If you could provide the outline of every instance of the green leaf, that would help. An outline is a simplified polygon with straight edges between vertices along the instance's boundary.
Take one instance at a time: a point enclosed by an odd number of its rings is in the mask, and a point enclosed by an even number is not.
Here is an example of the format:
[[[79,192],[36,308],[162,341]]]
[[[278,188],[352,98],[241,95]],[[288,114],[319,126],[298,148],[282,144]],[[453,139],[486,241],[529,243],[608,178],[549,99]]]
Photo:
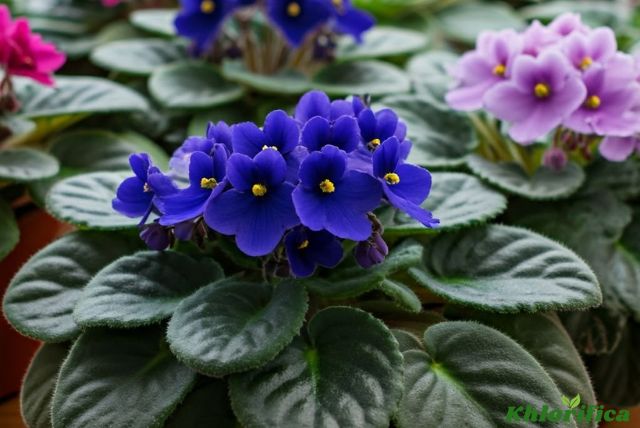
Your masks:
[[[4,180],[22,182],[29,182],[53,176],[57,174],[59,170],[59,165],[57,160],[48,154],[38,150],[25,148],[10,149],[0,150],[0,181]]]
[[[506,209],[507,201],[504,196],[485,185],[476,178],[470,175],[459,173],[432,173],[432,187],[430,195],[422,205],[423,208],[433,213],[434,217],[440,219],[440,223],[436,229],[429,229],[399,210],[391,210],[392,218],[385,222],[385,236],[428,234],[452,230],[484,223],[496,217]]]
[[[562,171],[555,171],[542,166],[530,177],[519,165],[511,162],[491,162],[477,155],[473,155],[468,158],[467,164],[472,172],[496,187],[509,193],[533,200],[553,200],[565,198],[575,193],[585,180],[585,174],[581,167],[571,161]]]
[[[407,63],[407,71],[412,81],[415,92],[419,94],[421,99],[424,99],[437,107],[444,109],[450,109],[445,100],[446,95],[454,81],[452,76],[450,70],[455,64],[459,57],[453,53],[446,51],[430,51],[415,56]]]
[[[70,353],[61,368],[53,399],[53,428],[114,427],[160,427],[191,389],[196,381],[196,373],[175,360],[162,340],[163,329],[154,327],[136,330],[90,330],[81,335],[72,347]]]
[[[608,354],[612,352],[616,349],[622,338],[622,333],[627,322],[627,316],[603,306],[598,308],[587,311],[564,313],[560,314],[563,323],[567,331],[571,336],[574,343],[581,352],[588,355],[593,355]]]
[[[174,21],[177,14],[177,9],[160,9],[154,8],[152,9],[144,9],[135,11],[129,16],[130,21],[135,27],[150,33],[163,36],[174,36],[176,32],[174,25]]]
[[[373,13],[377,16],[391,17],[396,19],[401,16],[409,14],[416,11],[423,10],[428,7],[437,2],[439,0],[354,0],[354,4],[358,7],[369,11]]]
[[[268,284],[246,282],[231,279],[212,284],[199,290],[183,301],[176,310],[169,324],[167,336],[172,351],[182,361],[199,372],[217,377],[258,367],[273,359],[295,336],[302,325],[307,308],[307,297],[304,287],[293,281],[285,281],[274,287]]]
[[[2,231],[2,235],[0,238],[0,260],[4,259],[13,249],[18,244],[20,236],[20,231],[11,206],[0,197],[0,230]]]
[[[393,300],[398,307],[409,312],[418,313],[422,310],[422,303],[416,294],[412,291],[410,287],[396,280],[386,278],[379,284],[378,289]]]
[[[310,322],[304,335],[296,338],[277,358],[260,369],[232,376],[230,380],[230,394],[233,408],[243,426],[272,428],[285,426],[306,427],[342,426],[347,427],[388,427],[393,412],[402,393],[402,359],[396,340],[382,323],[365,312],[345,307],[333,307],[319,311]]]
[[[477,428],[519,425],[515,423],[504,423],[509,408],[530,405],[538,409],[545,405],[554,408],[561,408],[561,394],[545,371],[533,357],[509,337],[491,328],[472,322],[441,322],[429,328],[424,334],[425,351],[413,349],[403,352],[405,368],[404,381],[404,392],[396,417],[399,428],[471,426]],[[568,426],[565,422],[555,423],[547,421],[539,426],[555,427]]]
[[[581,19],[588,25],[595,27],[605,26],[614,27],[618,24],[628,19],[624,7],[612,7],[611,3],[607,1],[599,1],[579,2],[563,0],[546,2],[525,7],[520,10],[521,15],[528,20],[532,20],[537,19],[546,22],[550,21],[562,14],[568,12],[581,15]]]
[[[43,344],[36,353],[30,364],[23,382],[20,394],[20,401],[21,413],[26,424],[31,428],[52,428],[51,415],[51,402],[55,386],[58,376],[58,372],[69,351],[67,344]]]
[[[194,258],[186,254],[170,251],[163,252],[153,251],[144,251],[120,258],[104,268],[89,282],[75,308],[73,315],[77,323],[83,327],[104,326],[114,328],[130,328],[155,323],[171,316],[182,301],[200,288],[222,278],[223,274],[222,268],[210,258]]]
[[[151,94],[162,106],[172,109],[205,109],[232,102],[242,97],[243,89],[239,86],[225,80],[213,66],[205,63],[192,61],[166,65],[156,69],[149,80],[148,87]]]
[[[463,165],[468,157],[478,145],[475,133],[469,120],[466,116],[454,111],[440,108],[420,95],[401,95],[387,97],[382,100],[379,107],[392,108],[407,125],[407,138],[413,142],[413,147],[408,161],[422,166],[439,168],[444,167],[454,167]]]
[[[515,11],[506,4],[500,3],[466,2],[449,8],[445,8],[442,12],[437,15],[438,25],[448,39],[468,45],[474,45],[479,34],[483,31],[509,29],[522,30],[526,25],[525,21],[517,15]]]
[[[624,162],[611,162],[604,159],[599,159],[588,167],[587,172],[587,180],[583,189],[581,189],[581,193],[587,193],[605,190],[612,192],[621,199],[629,199],[634,198],[640,195],[640,163],[634,156],[628,160]]]
[[[228,395],[226,382],[222,380],[203,377],[201,377],[196,385],[166,422],[165,428],[213,427],[220,428],[237,428],[235,416],[232,411]]]
[[[580,394],[578,394],[571,400],[570,405],[570,406],[572,409],[577,407],[580,405],[581,399]]]
[[[334,64],[323,69],[312,78],[312,85],[315,89],[326,92],[328,95],[336,97],[357,94],[365,94],[376,96],[408,92],[410,88],[410,82],[408,76],[401,70],[395,66],[388,63],[377,61],[360,61]]]
[[[138,218],[128,218],[112,209],[112,201],[116,194],[116,189],[124,179],[131,175],[131,173],[117,172],[96,172],[94,173],[82,174],[65,179],[57,183],[52,187],[47,195],[46,206],[48,212],[59,219],[82,228],[88,228],[109,230],[133,228],[140,222]]]
[[[305,75],[299,72],[292,70],[281,71],[273,74],[262,74],[254,73],[246,69],[243,63],[239,61],[224,61],[222,69],[222,74],[227,79],[245,85],[262,93],[275,94],[298,95],[302,94],[311,89],[311,83]]]
[[[459,232],[439,235],[425,247],[424,265],[421,269],[413,268],[409,271],[419,283],[434,293],[456,303],[494,312],[512,313],[557,310],[584,309],[597,306],[602,302],[602,296],[595,276],[587,264],[570,250],[547,238],[525,229],[499,225],[491,225]]]
[[[426,48],[428,41],[426,35],[420,32],[394,27],[377,26],[364,33],[362,42],[358,43],[351,37],[344,36],[339,39],[336,54],[337,60],[348,61],[370,59],[411,54]]]
[[[105,113],[144,111],[149,108],[147,100],[141,95],[129,88],[114,82],[105,79],[94,77],[56,77],[56,87],[47,87],[33,83],[28,83],[21,81],[16,90],[19,99],[22,105],[20,113],[23,117],[36,118],[78,114]]]
[[[140,76],[149,76],[158,67],[187,59],[188,57],[184,43],[179,43],[169,40],[144,38],[146,39],[131,39],[111,42],[100,46],[91,52],[91,60],[94,64],[111,71]]]
[[[119,257],[132,251],[136,248],[137,243],[116,234],[108,234],[93,232],[74,232],[59,239],[37,253],[20,269],[11,282],[8,290],[4,297],[3,308],[5,315],[14,328],[24,335],[47,342],[60,342],[72,339],[79,334],[80,328],[73,320],[72,313],[84,287],[99,270]]]
[[[567,397],[563,395],[562,398],[562,402],[566,407],[570,407],[570,399]]]

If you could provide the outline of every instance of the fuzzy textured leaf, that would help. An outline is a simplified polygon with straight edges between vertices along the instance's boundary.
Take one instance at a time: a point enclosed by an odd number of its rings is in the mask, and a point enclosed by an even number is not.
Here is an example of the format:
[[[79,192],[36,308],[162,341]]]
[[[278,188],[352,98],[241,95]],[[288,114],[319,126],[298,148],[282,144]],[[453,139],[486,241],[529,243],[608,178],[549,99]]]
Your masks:
[[[91,52],[91,60],[94,64],[111,71],[140,76],[149,76],[157,68],[164,65],[187,59],[188,55],[184,44],[164,39],[147,39],[131,39],[111,42],[100,46]]]
[[[336,54],[337,60],[348,61],[379,58],[393,56],[407,55],[424,49],[427,45],[428,40],[424,33],[395,27],[376,26],[364,34],[362,42],[358,43],[350,37],[343,37],[339,40]]]
[[[17,148],[13,149],[0,150],[0,181],[4,181],[29,182],[53,176],[57,174],[59,170],[59,163],[55,158],[48,154],[41,151],[27,148]]]
[[[412,81],[415,92],[419,94],[421,98],[426,99],[436,106],[445,109],[450,109],[445,101],[445,97],[454,82],[454,78],[451,74],[451,68],[455,65],[458,58],[456,54],[446,51],[429,51],[415,56],[407,63],[407,71]]]
[[[274,94],[281,94],[300,95],[311,89],[311,81],[303,74],[293,70],[287,70],[267,75],[254,73],[246,69],[243,63],[236,61],[225,61],[222,68],[222,73],[224,77],[230,80],[247,86],[263,93]]]
[[[4,259],[13,249],[19,241],[20,235],[20,231],[17,224],[14,213],[10,205],[0,197],[0,230],[2,230],[2,235],[0,238],[0,260]]]
[[[333,97],[348,96],[354,94],[368,94],[372,96],[377,96],[408,92],[410,88],[410,81],[404,71],[391,64],[378,61],[360,61],[354,62],[340,63],[328,66],[315,75],[311,85],[316,89],[324,92]]]

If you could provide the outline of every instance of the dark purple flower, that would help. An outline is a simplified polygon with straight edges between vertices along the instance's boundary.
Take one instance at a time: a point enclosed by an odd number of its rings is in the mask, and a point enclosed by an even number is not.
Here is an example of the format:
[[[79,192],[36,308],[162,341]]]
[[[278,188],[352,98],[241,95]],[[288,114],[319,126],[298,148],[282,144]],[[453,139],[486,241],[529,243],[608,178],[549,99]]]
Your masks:
[[[440,221],[433,218],[433,214],[420,206],[428,196],[431,188],[431,174],[426,170],[417,166],[403,163],[400,143],[395,137],[391,137],[382,144],[373,154],[373,172],[382,184],[383,191],[390,204],[406,213],[427,227],[435,227]]]
[[[333,11],[330,0],[270,0],[267,5],[267,12],[269,17],[280,29],[291,45],[295,46],[299,46],[311,32],[315,30],[329,19]]]
[[[618,54],[604,66],[595,65],[587,70],[583,75],[583,79],[587,92],[582,104],[563,124],[576,132],[606,136],[628,137],[640,130],[640,123],[638,112],[633,109],[640,104],[640,85],[636,80],[633,57],[622,54]]]
[[[577,31],[571,34],[563,43],[563,48],[568,58],[575,68],[582,71],[589,69],[594,63],[605,64],[614,57],[617,51],[617,43],[615,34],[611,29],[603,27],[604,28],[598,28],[589,33],[585,34]]]
[[[314,231],[327,230],[337,237],[359,241],[366,240],[371,234],[371,224],[367,217],[367,213],[379,205],[381,197],[381,191],[379,182],[369,175],[358,171],[348,171],[346,167],[347,161],[347,156],[345,152],[333,146],[325,146],[321,151],[311,153],[302,163],[300,169],[300,182],[293,194],[293,199],[297,213],[303,225]]]
[[[165,250],[167,248],[172,245],[173,239],[170,228],[160,225],[156,219],[153,223],[141,226],[140,238],[145,242],[149,249],[159,251]]]
[[[212,153],[215,144],[221,144],[225,146],[229,154],[232,152],[231,135],[231,128],[225,122],[221,121],[216,124],[209,122],[205,136],[194,136],[188,137],[185,141],[173,154],[169,164],[172,171],[180,176],[187,176],[189,169],[189,162],[191,154],[195,152],[203,152],[208,154]]]
[[[334,121],[340,117],[345,115],[350,116],[354,116],[354,110],[351,102],[344,100],[336,100],[331,102],[328,96],[323,92],[315,90],[306,93],[300,99],[295,109],[295,118],[301,126],[311,119],[318,116],[329,120]]]
[[[335,146],[348,153],[356,149],[360,142],[360,131],[355,117],[343,116],[332,122],[320,116],[316,116],[309,120],[305,125],[302,132],[301,144],[307,148],[310,152],[321,150],[323,146],[331,145]]]
[[[157,205],[163,215],[160,220],[161,225],[173,225],[194,219],[202,214],[206,206],[226,188],[226,174],[227,152],[223,145],[215,144],[211,155],[203,152],[196,152],[192,153],[189,166],[189,187],[169,196],[159,198]]]
[[[294,187],[285,181],[287,169],[285,161],[281,154],[274,150],[265,150],[257,154],[253,159],[243,154],[234,154],[229,158],[227,176],[233,188],[223,193],[212,203],[207,206],[204,215],[206,223],[214,230],[225,235],[235,235],[238,248],[246,254],[252,256],[261,256],[271,253],[277,246],[286,230],[299,224],[291,197]]]
[[[480,34],[475,51],[464,54],[456,67],[454,74],[458,82],[458,86],[446,95],[446,101],[452,107],[459,110],[468,111],[480,109],[483,105],[483,96],[491,88],[497,84],[506,80],[511,75],[513,62],[522,50],[522,42],[520,37],[514,30],[506,30],[499,32],[484,32]]]
[[[333,7],[333,13],[335,20],[337,30],[342,33],[352,35],[358,42],[362,42],[362,35],[375,25],[375,19],[369,14],[354,8],[350,0],[331,0]]]
[[[544,153],[543,160],[543,165],[555,171],[562,171],[566,167],[568,160],[566,153],[561,149],[557,147],[552,147]]]
[[[621,162],[626,160],[635,152],[640,152],[640,137],[636,136],[631,137],[606,137],[599,146],[599,151],[604,158],[610,161],[617,162]]]
[[[368,240],[359,242],[354,249],[354,256],[358,264],[362,267],[366,269],[370,268],[375,265],[381,264],[385,259],[389,252],[389,248],[383,238],[382,233],[382,229],[377,229],[374,225],[374,231]]]
[[[327,231],[314,232],[302,227],[298,227],[287,234],[285,238],[285,248],[291,271],[297,277],[307,277],[312,275],[318,265],[328,268],[333,268],[341,261],[343,254],[343,249],[341,244],[338,239]]]
[[[484,99],[487,109],[498,118],[512,123],[508,134],[516,141],[524,144],[533,142],[559,125],[568,117],[585,101],[586,89],[580,78],[568,62],[565,57],[554,51],[548,51],[535,58],[528,56],[519,56],[514,63],[512,80],[498,84],[487,92]]]
[[[219,30],[224,21],[238,6],[238,0],[180,0],[181,8],[180,12],[175,20],[175,24],[178,34],[188,38],[193,41],[197,51],[201,52],[209,48],[214,41]]]

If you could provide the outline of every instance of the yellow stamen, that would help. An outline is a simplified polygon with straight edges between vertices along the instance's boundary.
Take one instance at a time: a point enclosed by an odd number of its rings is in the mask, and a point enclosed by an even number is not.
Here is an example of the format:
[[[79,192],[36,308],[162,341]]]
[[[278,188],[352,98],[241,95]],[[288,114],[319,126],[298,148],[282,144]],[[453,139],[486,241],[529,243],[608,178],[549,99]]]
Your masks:
[[[601,105],[601,101],[600,97],[596,95],[593,95],[588,97],[585,103],[585,106],[591,109],[598,109]]]
[[[287,7],[287,14],[291,17],[298,17],[301,13],[302,12],[301,7],[298,3],[294,1],[295,2],[290,2]]]
[[[144,183],[143,190],[145,192],[151,192],[152,190],[149,184],[148,183]]]
[[[328,179],[326,179],[321,182],[319,186],[323,193],[331,193],[335,192],[335,186],[333,182]]]
[[[370,150],[372,151],[379,147],[381,143],[381,140],[378,138],[374,138],[376,139],[371,140],[367,145]]]
[[[394,173],[387,173],[384,177],[384,179],[387,183],[391,185],[395,185],[399,183],[400,182],[400,178],[398,174]]]
[[[261,197],[265,195],[267,193],[267,189],[265,185],[261,184],[254,184],[252,187],[252,191],[253,195],[257,197]]]
[[[583,70],[585,70],[589,68],[593,63],[593,59],[592,58],[587,56],[583,58],[580,64],[580,68]]]
[[[298,247],[299,250],[305,249],[309,246],[309,242],[308,240],[304,240]]]
[[[203,0],[201,4],[201,9],[202,13],[209,14],[213,13],[216,9],[216,5],[214,1],[212,0]]]
[[[262,148],[263,152],[265,150],[271,149],[277,151],[278,151],[278,148],[275,146],[270,146],[264,145]]]
[[[541,98],[546,98],[550,96],[551,95],[551,91],[550,86],[544,83],[539,83],[535,86],[534,91],[534,93],[536,97]]]
[[[206,189],[214,189],[218,184],[216,179],[214,178],[202,178],[200,184],[201,188]]]
[[[506,73],[506,66],[502,64],[499,64],[495,66],[493,70],[493,74],[502,77],[504,77]]]

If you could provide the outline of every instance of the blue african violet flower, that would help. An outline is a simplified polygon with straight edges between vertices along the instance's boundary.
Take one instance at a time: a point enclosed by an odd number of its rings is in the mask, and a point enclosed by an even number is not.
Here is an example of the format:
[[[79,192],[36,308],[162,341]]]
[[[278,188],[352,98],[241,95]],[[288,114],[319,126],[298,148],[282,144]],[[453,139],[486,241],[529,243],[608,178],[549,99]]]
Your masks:
[[[309,151],[317,151],[328,145],[332,145],[337,147],[348,153],[358,148],[360,141],[360,134],[358,124],[355,118],[347,116],[342,116],[333,122],[319,116],[316,116],[309,120],[303,128],[301,142]]]
[[[227,150],[230,155],[232,151],[231,136],[231,129],[223,120],[216,124],[208,123],[205,136],[194,136],[188,137],[185,141],[173,154],[170,160],[169,165],[172,171],[179,176],[187,176],[189,169],[189,162],[191,154],[195,152],[202,152],[211,154],[215,144],[222,144]]]
[[[363,34],[375,25],[375,19],[369,14],[354,8],[350,0],[331,0],[334,10],[334,15],[336,23],[336,27],[339,32],[351,35],[359,42],[361,42]]]
[[[307,277],[312,275],[315,271],[317,266],[322,266],[328,268],[333,268],[341,261],[343,254],[343,249],[339,240],[329,232],[325,231],[314,232],[303,227],[298,227],[287,234],[285,238],[285,248],[291,271],[296,277]]]
[[[381,198],[381,187],[378,181],[369,175],[361,172],[347,170],[347,156],[345,152],[333,146],[324,146],[321,151],[312,153],[302,162],[299,173],[300,183],[293,194],[293,198],[296,210],[303,225],[314,231],[327,230],[338,237],[358,241],[366,240],[371,234],[372,226],[366,214],[379,206]]]
[[[323,24],[327,22],[332,15],[333,11],[330,1],[326,0],[269,0],[267,6],[267,13],[270,18],[280,29],[291,45],[298,46],[302,44],[307,36]]]
[[[227,177],[233,188],[223,193],[212,203],[207,206],[204,214],[205,222],[214,230],[225,235],[235,235],[238,248],[246,254],[252,256],[262,256],[271,253],[280,242],[286,230],[299,224],[291,197],[294,187],[285,181],[287,171],[286,162],[277,150],[264,150],[257,154],[253,159],[246,155],[237,153],[232,155],[228,162]]]
[[[378,264],[381,264],[385,259],[389,252],[388,246],[384,240],[381,231],[374,230],[374,232],[368,240],[359,242],[354,249],[353,253],[357,263],[364,268],[369,268]]]
[[[189,187],[169,196],[159,198],[157,205],[163,215],[160,220],[160,225],[172,225],[196,218],[202,214],[207,204],[224,190],[226,186],[227,151],[224,145],[216,144],[212,150],[212,155],[202,152],[195,152],[191,154],[189,169]]]
[[[426,170],[417,166],[403,163],[401,145],[396,137],[391,137],[382,144],[373,154],[373,172],[382,184],[383,191],[388,201],[395,207],[401,210],[428,227],[433,227],[439,223],[430,212],[420,207],[429,194],[431,187],[431,174]]]
[[[145,225],[141,227],[140,237],[146,244],[149,249],[159,251],[165,250],[167,248],[171,245],[173,240],[170,228],[162,226],[159,223],[156,219],[153,223]]]
[[[213,43],[218,32],[225,19],[237,8],[239,4],[237,0],[180,0],[181,8],[180,12],[175,20],[175,26],[179,34],[188,38],[194,42],[196,50],[200,52],[207,49]]]
[[[321,117],[333,121],[344,115],[350,116],[354,116],[354,109],[351,102],[344,100],[336,100],[332,102],[324,92],[314,90],[303,95],[299,101],[295,109],[295,118],[302,126],[311,119],[315,117]]]

